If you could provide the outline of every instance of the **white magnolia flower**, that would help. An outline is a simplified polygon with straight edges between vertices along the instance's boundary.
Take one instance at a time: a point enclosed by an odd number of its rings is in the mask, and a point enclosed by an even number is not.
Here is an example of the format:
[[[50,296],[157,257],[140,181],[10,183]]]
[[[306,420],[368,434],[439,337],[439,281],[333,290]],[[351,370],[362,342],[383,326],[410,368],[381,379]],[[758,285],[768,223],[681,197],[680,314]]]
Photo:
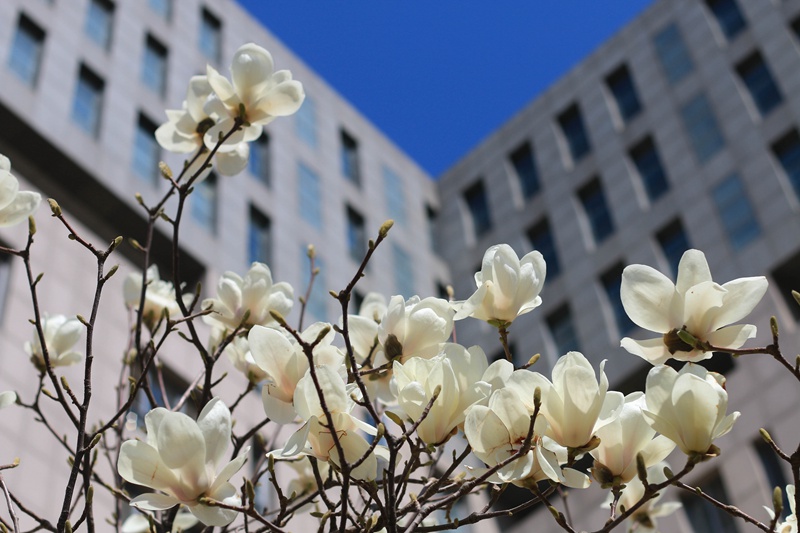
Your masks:
[[[255,361],[250,349],[247,337],[237,336],[227,345],[223,351],[227,356],[236,369],[246,376],[249,382],[253,384],[257,384],[267,379],[268,375]]]
[[[168,121],[160,126],[155,133],[156,140],[166,150],[177,153],[195,153],[208,151],[204,143],[204,135],[217,121],[218,117],[209,115],[204,107],[212,92],[207,76],[193,76],[190,82],[182,109],[166,111]],[[256,125],[248,138],[238,143],[229,145],[215,153],[215,166],[221,175],[236,175],[248,165],[249,146],[245,140],[253,140],[260,135],[262,129]],[[187,171],[187,175],[193,175],[207,159],[202,154]],[[210,167],[200,175],[200,179],[205,178],[210,171]]]
[[[231,424],[230,411],[218,398],[214,398],[203,409],[196,422],[186,415],[159,408],[150,411],[145,417],[147,441],[129,440],[122,444],[117,467],[120,475],[126,481],[158,490],[163,493],[145,493],[133,499],[130,504],[142,510],[157,511],[168,509],[178,504],[186,505],[194,516],[208,526],[226,526],[236,518],[238,512],[200,503],[198,499],[205,497],[231,505],[240,505],[241,501],[234,486],[228,481],[244,464],[249,448],[238,457],[228,463],[218,472],[217,467],[225,455],[231,438]]]
[[[382,454],[385,449],[379,445],[371,452],[370,445],[360,432],[375,436],[378,430],[350,413],[356,405],[351,396],[357,393],[357,389],[352,385],[347,385],[339,372],[329,366],[316,367],[316,374],[328,411],[331,415],[336,434],[346,462],[352,465],[364,458],[362,462],[351,471],[351,476],[356,479],[374,480],[378,472],[378,454]],[[312,455],[323,461],[329,461],[337,467],[341,467],[341,459],[330,428],[311,374],[307,372],[297,385],[294,396],[294,406],[299,416],[306,422],[288,441],[282,453],[285,456],[294,456],[300,453]]]
[[[254,325],[278,325],[269,312],[274,311],[286,317],[292,308],[294,295],[292,287],[286,282],[273,283],[271,272],[268,266],[262,263],[254,262],[247,274],[243,278],[233,272],[225,272],[218,282],[216,298],[209,298],[202,302],[202,309],[211,309],[212,313],[204,316],[204,321],[214,327],[232,330],[242,325],[247,329]],[[244,314],[248,314],[246,321]]]
[[[78,341],[83,330],[83,325],[75,318],[68,318],[63,315],[56,315],[50,316],[46,314],[41,318],[41,324],[50,361],[52,367],[67,366],[78,363],[82,358],[82,353],[71,349]],[[25,343],[24,348],[37,368],[41,370],[45,368],[44,357],[38,333],[34,331],[33,341]]]
[[[208,80],[216,96],[209,101],[206,107],[210,112],[218,115],[222,119],[208,131],[205,138],[207,146],[214,147],[220,134],[226,134],[232,129],[235,117],[239,117],[243,110],[245,123],[245,128],[231,136],[225,144],[235,144],[243,140],[254,139],[251,128],[264,126],[279,116],[287,116],[296,112],[304,101],[305,95],[302,84],[292,78],[291,72],[287,70],[275,71],[272,57],[268,51],[250,42],[240,47],[234,55],[230,68],[232,79],[232,83],[211,66],[207,65],[207,74]]]
[[[37,210],[41,200],[40,194],[32,191],[19,191],[19,184],[17,178],[11,174],[11,165],[8,158],[0,153],[0,227],[13,226],[25,220]]]
[[[350,339],[357,362],[362,363],[366,360],[374,362],[374,357],[380,347],[378,340],[378,328],[386,313],[387,309],[386,299],[381,293],[369,292],[364,299],[357,315],[348,314],[348,327]]]
[[[509,387],[493,391],[488,401],[488,405],[473,405],[467,413],[464,425],[464,432],[474,454],[489,467],[493,467],[508,459],[519,452],[526,440],[530,429],[530,419],[533,414],[514,390]],[[544,435],[547,429],[547,420],[540,414],[535,421],[530,451],[501,468],[486,480],[492,483],[502,483],[511,482],[519,486],[528,486],[539,481],[548,479],[577,488],[588,487],[589,477],[572,469],[561,469],[560,465],[567,462],[567,450]],[[477,475],[484,473],[482,469],[472,469]]]
[[[145,324],[152,330],[159,322],[165,312],[168,318],[179,316],[181,312],[176,296],[175,288],[171,282],[160,279],[158,267],[154,264],[147,269],[146,275],[147,285],[145,295],[144,307],[142,314]],[[126,305],[137,311],[139,306],[142,286],[142,273],[132,273],[125,280],[123,286],[123,292]],[[182,298],[184,303],[188,305],[194,297],[190,294],[184,294]]]
[[[478,288],[472,296],[461,304],[455,319],[459,320],[469,316],[498,325],[507,325],[514,321],[518,316],[529,312],[541,304],[540,292],[544,283],[546,274],[546,265],[541,253],[537,251],[530,252],[520,259],[509,245],[501,244],[490,247],[484,254],[481,269],[474,277]]]
[[[422,441],[428,444],[438,445],[449,439],[463,422],[467,408],[488,396],[489,384],[480,381],[489,363],[481,347],[474,346],[469,349],[455,343],[445,343],[440,354],[430,359],[415,357],[408,360],[405,364],[395,361],[393,367],[393,375],[391,386],[397,399],[400,414],[414,423],[420,420],[437,389],[439,392],[427,415],[417,428],[416,432]]]
[[[390,300],[385,314],[378,328],[378,339],[383,347],[387,362],[399,357],[402,363],[412,356],[431,357],[439,352],[439,345],[447,341],[452,332],[454,311],[450,303],[440,298],[429,297],[421,300],[417,295],[405,300],[401,296],[393,296]]]
[[[724,388],[725,378],[719,374],[710,372],[698,365],[690,363],[684,366],[679,372],[668,366],[657,366],[649,371],[646,382],[646,408],[642,413],[653,429],[673,441],[686,454],[705,454],[710,452],[715,439],[729,432],[740,413],[736,412],[726,415],[728,400],[728,395]]]
[[[695,362],[712,357],[712,353],[692,347],[679,338],[677,332],[683,329],[699,340],[721,349],[737,349],[756,334],[756,327],[752,325],[729,325],[746,317],[760,301],[767,289],[767,280],[763,276],[737,279],[721,285],[713,282],[704,254],[697,250],[687,250],[679,263],[677,281],[674,285],[667,277],[649,266],[641,265],[630,265],[623,270],[621,289],[621,299],[626,312],[633,322],[645,329],[663,334],[661,337],[646,340],[622,339],[621,346],[631,353],[640,356],[655,365],[663,364],[670,358],[685,361]]]
[[[681,503],[675,502],[658,503],[665,491],[661,491],[653,498],[647,501],[628,518],[630,525],[628,531],[632,533],[658,533],[657,522],[656,518],[670,515],[682,507]],[[642,499],[645,493],[644,486],[638,476],[634,476],[625,486],[622,491],[617,505],[620,512],[631,508]],[[667,479],[663,472],[666,463],[661,463],[647,469],[647,483],[656,484],[661,483]],[[601,507],[607,510],[614,496],[610,492],[607,500]]]
[[[1,393],[0,394],[0,409],[1,409],[14,404],[17,400],[17,396],[15,392],[11,391],[6,391]]]
[[[285,494],[291,495],[293,493],[299,496],[310,493],[317,490],[318,486],[311,463],[307,456],[301,456],[297,459],[285,463],[295,471],[296,475],[290,482]],[[321,479],[326,479],[329,473],[329,464],[325,462],[318,462],[317,465]]]
[[[596,461],[593,471],[596,479],[602,483],[626,483],[637,475],[636,455],[641,454],[647,468],[664,460],[675,447],[675,443],[663,435],[655,436],[656,432],[647,423],[642,413],[646,405],[644,393],[638,391],[625,396],[625,402],[618,414],[613,420],[596,431],[596,436],[600,438],[600,445],[589,452]]]
[[[296,342],[287,338],[280,330],[255,325],[250,331],[248,341],[253,360],[266,376],[267,381],[262,388],[262,398],[265,411],[270,419],[281,424],[290,423],[296,419],[295,392],[299,382],[306,374],[309,368],[308,359],[302,347]],[[329,323],[315,323],[308,327],[300,336],[305,342],[313,343],[326,327],[328,332],[313,349],[315,366],[326,365],[338,372],[346,372],[344,365],[344,355],[340,349],[332,344],[335,334]]]
[[[608,380],[604,372],[605,360],[600,365],[600,380],[595,377],[595,370],[586,358],[579,352],[569,352],[558,360],[552,371],[552,386],[543,397],[543,412],[549,423],[548,435],[562,446],[579,449],[587,445],[597,431],[612,420],[624,403],[624,395],[615,391],[608,391]]]
[[[143,513],[133,513],[124,521],[120,529],[121,533],[156,533],[156,529],[151,528],[149,519],[147,515]],[[178,533],[189,530],[198,523],[198,519],[188,511],[181,509],[174,519],[171,533]]]

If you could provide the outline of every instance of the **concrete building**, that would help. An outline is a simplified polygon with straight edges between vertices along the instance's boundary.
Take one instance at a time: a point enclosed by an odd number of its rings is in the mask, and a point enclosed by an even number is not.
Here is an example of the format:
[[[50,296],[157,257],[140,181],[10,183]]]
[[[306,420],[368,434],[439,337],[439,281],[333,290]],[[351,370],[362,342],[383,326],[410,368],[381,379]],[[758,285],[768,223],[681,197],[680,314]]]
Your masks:
[[[159,177],[157,164],[162,159],[178,170],[184,158],[163,152],[152,137],[157,125],[165,121],[164,109],[180,108],[191,76],[203,72],[208,62],[227,75],[231,55],[244,43],[255,42],[272,52],[277,69],[288,69],[303,83],[308,97],[298,115],[274,121],[254,145],[249,168],[234,178],[212,177],[197,186],[182,225],[182,253],[185,279],[203,282],[203,296],[215,296],[217,279],[228,269],[243,275],[253,260],[270,264],[274,280],[290,282],[297,297],[305,293],[309,277],[307,245],[315,244],[320,272],[308,302],[306,325],[315,320],[336,321],[342,312],[327,291],[344,289],[385,219],[395,219],[392,238],[377,252],[357,290],[359,296],[378,288],[400,294],[433,294],[449,280],[445,265],[433,252],[428,214],[439,209],[435,185],[427,174],[233,0],[70,1],[14,0],[0,2],[0,153],[7,155],[23,189],[34,189],[56,199],[82,236],[93,243],[108,243],[118,234],[144,241],[145,215],[134,197],[137,192],[151,205],[167,191],[169,184]],[[33,507],[55,523],[66,480],[66,453],[27,410],[9,408],[0,419],[0,464],[19,456],[23,465],[5,479]],[[46,272],[39,288],[42,312],[89,315],[95,276],[94,260],[73,242],[45,204],[37,215],[38,231],[32,254],[34,270]],[[17,390],[25,403],[31,402],[37,378],[22,347],[34,333],[27,321],[33,317],[23,264],[3,255],[0,264],[3,319],[0,328],[0,390]],[[96,386],[92,420],[108,418],[115,409],[113,388],[130,333],[121,290],[124,277],[141,266],[144,256],[125,243],[115,258],[123,266],[107,287],[98,328],[95,373]],[[178,342],[165,349],[162,361],[177,385],[191,383],[199,371],[198,361]],[[159,222],[153,256],[164,274],[171,265],[168,224]],[[23,248],[26,236],[24,225],[0,230],[3,245]],[[247,398],[239,415],[259,420],[263,414],[258,393]],[[44,405],[56,428],[64,425],[63,413],[51,404]],[[62,370],[70,383],[82,383],[82,371],[75,367]],[[111,508],[110,497],[97,491],[103,509]],[[297,324],[299,304],[288,319]]]
[[[777,314],[787,355],[791,361],[800,341],[798,306],[791,300],[790,290],[800,286],[800,59],[800,1],[666,0],[657,2],[485,140],[441,177],[440,249],[451,268],[456,298],[466,298],[475,288],[472,277],[487,246],[500,242],[510,243],[520,255],[538,248],[549,262],[542,307],[514,322],[510,334],[519,364],[538,351],[543,356],[536,368],[547,375],[557,356],[577,348],[597,363],[604,358],[612,387],[626,392],[642,389],[649,364],[619,348],[620,337],[651,338],[627,319],[618,296],[623,265],[638,263],[652,265],[673,278],[679,258],[688,247],[704,250],[716,281],[767,274],[771,290],[748,323],[758,324],[759,334],[752,346],[770,343],[768,316]],[[711,494],[726,493],[732,501],[763,520],[773,486],[790,479],[787,465],[777,465],[759,442],[758,427],[773,428],[790,449],[799,438],[798,385],[775,361],[752,357],[732,360],[719,356],[713,360],[726,371],[732,408],[743,413],[733,432],[720,442],[724,456],[694,473],[690,481],[707,488]],[[682,498],[685,511],[664,522],[664,531],[746,531],[742,522],[732,526],[691,498]],[[590,528],[603,522],[601,491],[578,495],[573,491],[576,528]],[[481,329],[460,327],[459,342],[500,348],[495,331],[487,326]],[[519,517],[508,519],[508,531],[528,531],[532,523]],[[540,524],[551,518],[544,511],[533,514]],[[680,468],[683,460],[675,454],[672,465]]]

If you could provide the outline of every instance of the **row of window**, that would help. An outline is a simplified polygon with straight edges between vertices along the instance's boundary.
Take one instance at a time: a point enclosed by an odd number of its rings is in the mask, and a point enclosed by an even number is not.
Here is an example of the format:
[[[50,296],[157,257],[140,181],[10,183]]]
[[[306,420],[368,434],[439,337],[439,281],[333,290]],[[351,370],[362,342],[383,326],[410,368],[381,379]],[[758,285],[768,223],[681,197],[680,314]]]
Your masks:
[[[45,30],[24,13],[20,15],[9,58],[9,67],[29,86],[36,86],[46,34]],[[147,33],[140,72],[140,78],[143,84],[157,94],[162,96],[166,93],[168,61],[168,48],[152,35]],[[93,41],[106,50],[110,47],[115,6],[110,0],[91,0],[85,20],[84,32]],[[203,8],[199,47],[206,56],[214,60],[219,60],[221,41],[220,36],[221,22]],[[172,5],[171,0],[148,0],[152,9],[166,18],[171,16]]]

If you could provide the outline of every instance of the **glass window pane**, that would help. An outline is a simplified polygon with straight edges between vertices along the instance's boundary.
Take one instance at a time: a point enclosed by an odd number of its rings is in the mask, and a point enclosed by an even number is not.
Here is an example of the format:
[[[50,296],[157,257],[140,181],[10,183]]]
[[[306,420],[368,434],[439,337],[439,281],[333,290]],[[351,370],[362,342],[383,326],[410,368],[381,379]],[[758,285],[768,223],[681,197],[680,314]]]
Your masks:
[[[600,180],[596,178],[579,190],[578,195],[587,217],[595,242],[600,243],[612,234],[614,230],[613,223]]]
[[[393,260],[395,271],[395,285],[397,292],[407,299],[416,294],[415,290],[414,281],[413,262],[411,257],[398,243],[393,243]]]
[[[220,20],[205,9],[202,9],[201,22],[199,37],[199,47],[202,53],[212,61],[219,62],[221,57],[221,24]]]
[[[388,167],[384,166],[383,171],[384,187],[389,216],[398,224],[405,224],[406,220],[406,203],[405,194],[401,177]]]
[[[332,299],[328,292],[326,280],[326,269],[325,262],[318,252],[314,260],[315,268],[319,270],[314,279],[313,286],[306,307],[307,312],[313,320],[305,322],[318,321],[325,321],[329,320],[327,310],[329,303]],[[308,246],[301,246],[301,268],[306,273],[304,277],[304,284],[302,287],[303,294],[306,291],[311,278],[311,272],[309,267]]]
[[[161,96],[164,94],[166,88],[167,66],[167,49],[155,39],[148,35],[146,40],[141,76],[143,84]]]
[[[616,264],[602,274],[601,281],[605,292],[613,311],[617,329],[620,335],[626,335],[636,327],[626,313],[622,304],[620,290],[624,266],[621,262]]]
[[[269,218],[251,205],[248,235],[248,259],[250,263],[255,262],[260,262],[270,265],[272,261],[271,258],[271,224]]]
[[[471,216],[475,237],[480,237],[489,231],[492,226],[491,218],[488,201],[482,181],[479,180],[464,192],[464,199]]]
[[[347,226],[347,238],[349,254],[354,261],[360,264],[366,254],[366,248],[367,240],[364,217],[352,208],[348,206],[346,210]]]
[[[160,175],[159,164],[161,153],[161,149],[155,138],[156,124],[140,113],[135,136],[132,165],[137,176],[153,183],[157,183]]]
[[[539,251],[542,255],[546,263],[546,280],[548,281],[558,276],[560,272],[560,264],[555,243],[548,220],[544,219],[536,224],[528,230],[527,236],[533,250]]]
[[[658,57],[669,83],[676,84],[692,72],[693,68],[692,60],[690,55],[677,26],[673,23],[666,27],[654,36],[653,43]]]
[[[528,199],[535,195],[540,189],[539,178],[533,152],[530,143],[526,142],[510,154],[509,158],[512,164],[513,169],[519,182],[524,198]]]
[[[739,76],[742,81],[747,88],[750,95],[759,112],[763,115],[767,114],[782,102],[782,95],[769,69],[767,64],[760,54],[756,52],[737,65],[736,69]]]
[[[591,148],[580,110],[576,104],[574,104],[558,116],[558,121],[562,132],[567,144],[573,162],[577,162],[590,152]]]
[[[191,195],[191,210],[194,220],[201,226],[212,233],[216,231],[217,215],[217,179],[216,174],[212,173],[206,179],[199,182],[195,182],[194,189]]]
[[[746,28],[746,22],[735,0],[706,0],[706,3],[716,19],[723,33],[729,40],[733,38]]]
[[[91,0],[89,4],[84,31],[96,43],[105,49],[109,48],[111,40],[114,8],[114,4],[108,0]]]
[[[684,105],[681,109],[681,116],[699,162],[703,163],[707,161],[724,146],[724,139],[720,130],[713,110],[705,95],[699,94]]]
[[[724,226],[732,244],[735,249],[741,249],[760,235],[760,228],[751,204],[741,181],[735,173],[724,180],[714,188],[712,194]]]
[[[548,328],[556,349],[558,357],[570,351],[579,351],[580,348],[576,331],[573,322],[570,309],[568,304],[564,304],[546,317],[546,321]]]
[[[358,150],[358,145],[356,140],[342,129],[341,134],[341,154],[342,174],[350,181],[356,184],[360,184],[361,179],[360,174]]]
[[[256,141],[250,144],[250,152],[248,164],[248,169],[251,175],[255,177],[260,182],[267,186],[271,186],[271,157],[270,138],[265,131]]]
[[[774,143],[772,149],[776,157],[780,163],[786,175],[796,194],[800,197],[800,137],[795,129],[790,132]]]
[[[637,115],[642,109],[633,80],[626,65],[622,65],[606,78],[606,83],[614,98],[620,118],[625,122],[629,121]]]
[[[656,236],[663,253],[669,265],[672,272],[673,278],[677,276],[679,262],[684,252],[690,249],[689,241],[681,222],[680,219],[675,219],[670,223],[659,231]]]
[[[300,211],[303,218],[313,226],[322,230],[321,193],[320,177],[313,171],[302,163],[298,163],[298,181],[299,203]]]
[[[104,81],[83,65],[80,68],[73,102],[72,119],[85,131],[93,136],[97,136],[99,132],[103,98]]]
[[[630,156],[638,172],[651,203],[668,191],[669,187],[664,169],[652,138],[648,137],[630,150]]]
[[[316,149],[317,143],[317,131],[316,108],[315,102],[306,95],[305,100],[295,115],[295,128],[297,136],[305,141],[308,146]]]
[[[172,0],[149,0],[149,5],[152,10],[166,20],[170,20],[172,13]]]
[[[8,64],[11,71],[18,75],[20,79],[30,86],[35,86],[40,66],[45,35],[44,31],[32,21],[24,15],[21,14],[12,44]]]

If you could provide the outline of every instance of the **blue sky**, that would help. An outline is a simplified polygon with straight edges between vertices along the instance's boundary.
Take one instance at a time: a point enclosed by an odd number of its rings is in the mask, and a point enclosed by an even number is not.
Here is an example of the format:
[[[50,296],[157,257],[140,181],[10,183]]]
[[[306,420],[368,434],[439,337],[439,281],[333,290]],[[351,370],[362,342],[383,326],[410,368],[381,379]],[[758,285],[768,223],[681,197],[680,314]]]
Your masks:
[[[442,173],[525,105],[645,9],[653,0],[498,0],[479,2],[475,0],[298,0],[275,2],[263,0],[238,0],[245,7],[309,65],[434,177]]]

